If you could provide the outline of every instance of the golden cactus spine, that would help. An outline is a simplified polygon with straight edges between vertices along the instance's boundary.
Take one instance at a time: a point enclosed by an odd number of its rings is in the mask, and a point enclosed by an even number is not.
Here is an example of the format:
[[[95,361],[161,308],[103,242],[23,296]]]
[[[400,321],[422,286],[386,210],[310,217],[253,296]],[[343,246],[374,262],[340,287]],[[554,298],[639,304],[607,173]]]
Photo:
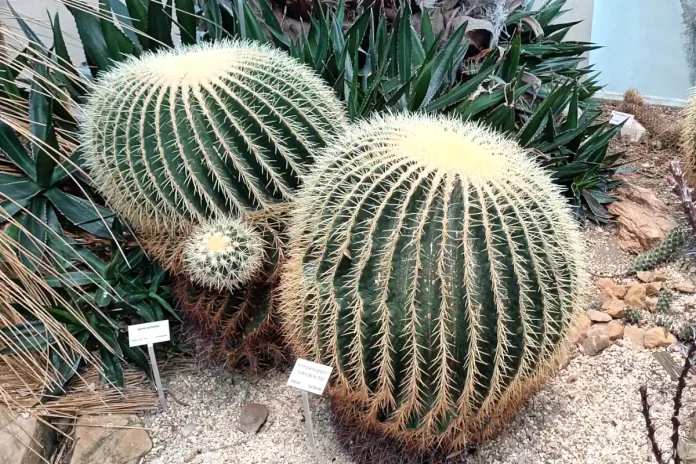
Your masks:
[[[442,117],[387,115],[354,126],[324,153],[298,198],[290,233],[289,261],[283,273],[279,308],[288,340],[297,355],[335,367],[330,392],[339,410],[366,428],[400,440],[422,451],[436,447],[459,448],[491,437],[543,383],[563,359],[583,297],[585,282],[582,241],[566,203],[548,175],[515,143],[484,128]]]
[[[267,46],[241,41],[223,41],[190,46],[131,59],[101,76],[86,108],[82,136],[85,157],[97,185],[112,207],[141,229],[168,227],[173,228],[185,223],[220,217],[234,216],[253,210],[262,209],[291,198],[314,159],[315,150],[322,147],[345,122],[342,106],[322,80],[309,69],[282,52]]]

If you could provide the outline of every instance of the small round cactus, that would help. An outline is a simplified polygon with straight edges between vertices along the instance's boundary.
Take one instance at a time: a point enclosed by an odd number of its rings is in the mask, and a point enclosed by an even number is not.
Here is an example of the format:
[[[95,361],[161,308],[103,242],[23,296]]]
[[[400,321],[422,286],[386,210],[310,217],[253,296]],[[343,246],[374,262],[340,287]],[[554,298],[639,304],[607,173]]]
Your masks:
[[[118,65],[100,77],[86,107],[82,135],[84,155],[95,183],[112,207],[141,230],[162,228],[173,229],[184,223],[237,215],[265,208],[292,198],[308,168],[314,161],[315,151],[323,147],[345,123],[343,108],[329,87],[308,68],[281,51],[263,45],[242,41],[221,41],[190,46],[171,51],[146,54]]]
[[[548,174],[519,145],[484,127],[447,118],[419,115],[387,115],[358,124],[327,149],[298,196],[290,230],[289,259],[282,276],[280,314],[288,340],[297,355],[335,368],[330,391],[339,416],[421,451],[461,448],[492,437],[559,366],[572,342],[575,323],[585,301],[586,279],[583,242],[566,202]]]
[[[260,235],[254,228],[238,219],[230,218],[219,219],[206,221],[197,226],[187,238],[184,249],[185,269],[193,281],[203,286],[219,290],[234,289],[251,282],[263,270],[265,255],[265,244]]]

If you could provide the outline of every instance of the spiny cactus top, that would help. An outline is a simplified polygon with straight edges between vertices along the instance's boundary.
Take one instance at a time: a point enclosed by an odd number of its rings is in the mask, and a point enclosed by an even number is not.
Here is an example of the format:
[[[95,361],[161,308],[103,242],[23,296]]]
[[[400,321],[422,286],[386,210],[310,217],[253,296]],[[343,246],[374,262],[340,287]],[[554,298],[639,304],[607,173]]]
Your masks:
[[[234,289],[249,283],[260,274],[264,266],[265,254],[265,244],[260,234],[254,228],[238,219],[230,218],[222,218],[207,221],[197,226],[187,238],[184,250],[184,255],[186,270],[193,281],[201,285],[219,290]]]
[[[290,258],[283,275],[280,311],[290,341],[298,355],[335,367],[331,392],[339,409],[368,427],[422,448],[434,446],[459,447],[489,437],[515,413],[527,397],[548,377],[564,354],[582,299],[585,278],[582,241],[564,200],[550,178],[518,145],[487,129],[442,117],[387,115],[354,126],[325,152],[299,195],[291,229]]]
[[[117,66],[100,78],[85,112],[83,147],[96,184],[113,207],[138,226],[176,226],[186,220],[197,221],[261,208],[292,197],[308,167],[314,160],[314,150],[323,146],[345,122],[343,109],[329,87],[309,69],[282,52],[263,45],[240,41],[201,44],[144,56]]]

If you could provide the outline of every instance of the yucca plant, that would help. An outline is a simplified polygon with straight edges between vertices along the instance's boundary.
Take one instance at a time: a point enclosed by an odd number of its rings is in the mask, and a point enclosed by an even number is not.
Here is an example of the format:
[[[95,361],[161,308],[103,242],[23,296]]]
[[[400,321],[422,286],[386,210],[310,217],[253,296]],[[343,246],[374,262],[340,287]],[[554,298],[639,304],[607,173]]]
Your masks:
[[[459,448],[490,438],[510,419],[562,361],[569,346],[576,316],[583,307],[585,281],[584,247],[572,215],[557,186],[526,149],[485,127],[442,116],[391,115],[374,117],[353,127],[325,152],[297,199],[290,231],[289,260],[282,277],[280,311],[287,338],[297,355],[335,368],[329,390],[339,415],[359,423],[361,428],[397,439],[404,445],[418,450]]]

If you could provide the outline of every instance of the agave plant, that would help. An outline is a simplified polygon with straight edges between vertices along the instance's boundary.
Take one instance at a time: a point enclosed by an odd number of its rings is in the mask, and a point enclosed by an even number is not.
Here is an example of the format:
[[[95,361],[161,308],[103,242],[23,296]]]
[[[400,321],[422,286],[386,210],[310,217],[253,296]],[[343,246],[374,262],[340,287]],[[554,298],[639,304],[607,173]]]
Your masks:
[[[260,5],[265,23],[275,44],[314,67],[346,102],[351,118],[358,119],[375,112],[394,109],[433,113],[446,113],[462,119],[483,122],[503,132],[515,135],[522,145],[545,154],[546,162],[559,184],[565,186],[579,217],[604,222],[610,217],[603,205],[616,199],[607,193],[616,185],[612,178],[618,167],[619,154],[607,156],[608,143],[620,128],[609,129],[597,121],[601,114],[591,97],[598,91],[597,78],[589,68],[579,68],[585,52],[598,48],[594,44],[563,41],[573,23],[558,23],[566,0],[551,0],[535,11],[530,3],[510,14],[497,47],[482,53],[470,46],[466,38],[467,25],[463,24],[445,41],[433,34],[433,26],[427,8],[421,12],[419,24],[414,25],[410,5],[405,2],[391,25],[383,11],[376,17],[373,9],[365,10],[344,33],[342,27],[345,11],[341,2],[333,11],[315,7],[310,28],[295,41],[287,37],[269,7],[261,0]]]

